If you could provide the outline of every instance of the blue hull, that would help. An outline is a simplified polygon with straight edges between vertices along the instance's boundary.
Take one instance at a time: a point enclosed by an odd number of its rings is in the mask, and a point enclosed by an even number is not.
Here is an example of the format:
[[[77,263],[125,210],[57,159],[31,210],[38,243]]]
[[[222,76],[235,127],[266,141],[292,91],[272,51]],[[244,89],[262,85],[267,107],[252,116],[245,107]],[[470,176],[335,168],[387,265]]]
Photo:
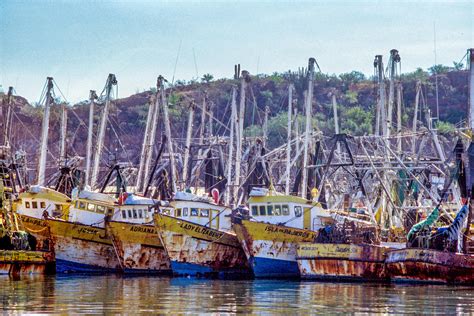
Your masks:
[[[257,278],[296,278],[300,276],[297,261],[293,261],[283,260],[254,257],[250,259],[250,263],[253,270],[254,276]]]
[[[167,275],[171,275],[172,271],[171,269],[165,270],[144,269],[136,269],[124,268],[123,273],[128,274],[150,274]]]
[[[120,272],[120,269],[113,269],[107,268],[91,265],[74,262],[69,261],[60,259],[56,259],[56,272],[59,273],[93,273],[116,272]]]
[[[183,263],[175,261],[171,261],[171,268],[174,275],[183,276],[199,277],[201,276],[208,277],[231,278],[237,277],[242,278],[247,278],[251,276],[251,272],[248,268],[236,269],[230,269],[216,270],[209,267],[197,264],[189,263]]]
[[[217,272],[208,267],[196,264],[190,263],[183,263],[175,261],[171,261],[171,268],[174,274],[178,275],[189,276],[196,276],[214,274]]]

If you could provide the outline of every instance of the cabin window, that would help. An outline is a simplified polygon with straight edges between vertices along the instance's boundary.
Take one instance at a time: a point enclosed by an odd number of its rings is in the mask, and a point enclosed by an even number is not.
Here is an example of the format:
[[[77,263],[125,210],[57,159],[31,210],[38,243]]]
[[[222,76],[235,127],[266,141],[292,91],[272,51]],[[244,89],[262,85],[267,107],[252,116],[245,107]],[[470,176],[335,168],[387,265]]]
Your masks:
[[[55,204],[55,208],[53,212],[53,216],[56,217],[62,216],[61,215],[62,208],[60,204]]]
[[[201,217],[209,217],[209,209],[201,209],[200,214]]]
[[[97,208],[97,212],[100,213],[105,213],[105,207],[103,206],[98,205]]]
[[[136,219],[137,217],[137,210],[135,209],[133,209],[133,218]]]
[[[107,208],[107,214],[112,215],[114,214],[114,209],[112,208]]]
[[[38,207],[38,205],[36,201],[32,202],[32,208],[33,208],[37,209]]]
[[[276,205],[274,206],[274,210],[273,214],[276,216],[282,215],[281,214],[281,205]]]
[[[46,203],[44,202],[40,202],[40,207],[44,209],[45,207],[46,209]]]
[[[30,202],[29,201],[25,201],[25,206],[26,208],[30,208]]]
[[[90,211],[94,212],[95,210],[95,205],[90,203],[88,203],[87,206],[87,210]]]
[[[288,205],[282,205],[282,215],[289,215],[289,209]]]
[[[301,217],[302,215],[302,210],[301,206],[295,206],[294,208],[295,212],[295,216],[297,217]]]
[[[188,208],[183,208],[183,212],[182,215],[184,216],[188,216]]]
[[[253,205],[251,208],[252,212],[252,216],[258,216],[258,206]]]
[[[272,216],[273,214],[273,205],[267,205],[267,215]]]
[[[124,218],[125,220],[126,216],[126,211],[124,210],[122,210],[121,214],[122,212],[122,218]]]
[[[176,209],[175,210],[175,216],[177,217],[181,217],[182,215],[182,209],[180,208]]]
[[[132,213],[130,209],[126,211],[128,212],[128,218],[132,218]]]
[[[264,205],[260,205],[262,206],[259,206],[259,215],[261,216],[265,216],[266,214],[266,207]]]
[[[139,218],[143,218],[143,211],[144,210],[140,209],[138,211],[138,216]]]
[[[191,216],[198,216],[199,214],[198,209],[196,208],[191,208]]]
[[[86,203],[82,201],[79,201],[79,209],[81,209],[85,210],[86,208]]]

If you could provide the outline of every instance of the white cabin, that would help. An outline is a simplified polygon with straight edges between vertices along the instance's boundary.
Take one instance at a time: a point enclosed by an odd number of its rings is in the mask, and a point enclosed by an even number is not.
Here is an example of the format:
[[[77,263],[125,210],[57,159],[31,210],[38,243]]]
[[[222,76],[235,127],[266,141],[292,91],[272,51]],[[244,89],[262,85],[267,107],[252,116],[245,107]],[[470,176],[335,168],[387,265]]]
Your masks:
[[[20,193],[15,204],[15,209],[18,214],[24,215],[40,219],[46,214],[51,217],[62,217],[69,210],[71,199],[64,194],[48,188],[40,186],[31,186],[28,191]]]
[[[178,192],[175,196],[174,200],[170,202],[172,209],[162,210],[164,214],[173,216],[200,225],[223,231],[231,231],[231,220],[230,216],[232,210],[228,207],[214,203],[211,198],[197,196],[190,193]]]
[[[273,193],[260,194],[259,192],[253,194],[251,193],[248,202],[250,215],[253,220],[273,224],[278,224],[290,227],[302,229],[307,229],[315,231],[326,226],[334,221],[329,211],[322,208],[319,203],[313,202],[299,197],[288,195],[280,195]]]

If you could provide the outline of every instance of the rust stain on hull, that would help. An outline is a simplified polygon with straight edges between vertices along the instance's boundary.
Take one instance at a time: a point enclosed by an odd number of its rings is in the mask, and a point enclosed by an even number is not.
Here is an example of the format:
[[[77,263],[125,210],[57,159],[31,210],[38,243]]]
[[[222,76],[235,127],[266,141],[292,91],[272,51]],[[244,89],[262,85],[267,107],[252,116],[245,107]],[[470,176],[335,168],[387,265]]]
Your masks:
[[[474,284],[474,255],[446,252],[429,249],[423,249],[409,248],[389,252],[387,256],[386,263],[389,274],[393,281],[418,282],[438,283],[449,284]]]
[[[14,276],[29,274],[50,274],[54,273],[54,267],[55,258],[53,252],[27,251],[5,250],[0,250],[0,274],[8,274]]]
[[[95,227],[53,219],[47,219],[46,222],[49,227],[55,251],[57,262],[57,270],[60,272],[80,272],[92,270],[102,271],[120,271],[121,268],[111,241],[104,228]]]
[[[206,271],[202,274],[207,274],[233,272],[249,274],[250,272],[246,257],[235,235],[227,232],[220,231],[172,217],[160,214],[155,215],[155,224],[158,230],[161,240],[164,245],[173,267],[173,273],[180,274],[192,274],[193,268],[180,270],[178,267],[188,267],[187,263],[198,268],[194,271]],[[186,270],[190,273],[183,272]]]
[[[313,279],[327,279],[338,280],[361,281],[390,281],[385,266],[385,260],[386,254],[389,248],[371,245],[335,244],[306,244],[302,243],[298,245],[297,254],[297,259],[300,272],[302,278]]]
[[[126,273],[143,272],[167,273],[171,272],[170,261],[168,256],[159,238],[156,228],[152,225],[134,224],[122,222],[111,221],[106,224],[107,230],[112,240],[114,248],[122,268]]]

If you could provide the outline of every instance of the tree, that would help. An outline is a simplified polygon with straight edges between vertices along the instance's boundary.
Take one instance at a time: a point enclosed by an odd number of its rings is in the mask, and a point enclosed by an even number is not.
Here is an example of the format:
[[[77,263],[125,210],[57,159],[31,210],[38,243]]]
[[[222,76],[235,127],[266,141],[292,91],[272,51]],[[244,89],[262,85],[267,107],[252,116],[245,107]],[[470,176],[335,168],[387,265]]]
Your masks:
[[[457,62],[453,61],[453,66],[454,66],[453,68],[458,71],[461,70],[463,70],[464,66],[465,65],[461,62]]]
[[[366,79],[365,75],[361,72],[357,71],[353,71],[349,73],[344,73],[339,75],[339,78],[343,81],[347,81],[353,83],[358,83],[358,82],[366,80]]]
[[[201,79],[201,81],[207,83],[211,82],[214,78],[213,75],[212,75],[208,73],[206,74],[204,74]]]
[[[433,65],[432,67],[428,68],[429,73],[432,75],[438,74],[442,74],[448,72],[451,68],[447,66],[440,64],[436,64],[438,65]]]
[[[424,71],[422,68],[418,67],[415,71],[408,73],[402,74],[401,77],[402,80],[408,80],[406,81],[413,80],[415,80],[413,81],[419,80],[423,83],[427,82],[428,80],[429,75],[428,72]]]

